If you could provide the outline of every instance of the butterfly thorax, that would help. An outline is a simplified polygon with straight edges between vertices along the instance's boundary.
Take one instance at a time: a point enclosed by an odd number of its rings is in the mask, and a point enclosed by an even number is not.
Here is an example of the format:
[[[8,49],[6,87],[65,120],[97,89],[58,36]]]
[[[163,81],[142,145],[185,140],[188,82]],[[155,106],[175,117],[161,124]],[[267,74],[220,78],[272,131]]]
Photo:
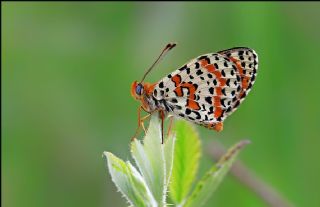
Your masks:
[[[155,97],[154,94],[154,86],[158,83],[153,84],[147,83],[144,84],[145,93],[143,96],[141,100],[142,106],[144,109],[146,111],[150,113],[155,111],[159,111],[160,110],[166,112],[171,112],[173,108],[170,104],[169,105],[163,97]]]

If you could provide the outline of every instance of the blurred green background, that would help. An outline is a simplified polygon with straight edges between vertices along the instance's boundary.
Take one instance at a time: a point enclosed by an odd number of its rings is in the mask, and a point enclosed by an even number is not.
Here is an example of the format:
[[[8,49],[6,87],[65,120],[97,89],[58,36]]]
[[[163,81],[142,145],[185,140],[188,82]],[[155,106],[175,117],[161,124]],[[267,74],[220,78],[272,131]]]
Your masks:
[[[173,41],[179,44],[148,77],[148,81],[155,82],[192,58],[204,53],[213,52],[237,46],[253,47],[259,55],[259,71],[255,86],[238,111],[226,120],[224,131],[219,133],[198,126],[203,147],[213,140],[219,140],[228,146],[244,138],[251,138],[252,144],[245,149],[240,157],[257,175],[274,187],[297,206],[320,206],[319,115],[320,98],[319,89],[320,65],[319,61],[320,41],[320,3],[277,3],[269,2],[241,3],[203,2],[159,3],[138,2],[52,3],[46,2],[38,3],[6,2],[1,4],[2,20],[2,205],[8,207],[30,206],[34,207],[73,206],[81,207],[94,206],[126,206],[125,201],[117,191],[107,171],[101,152],[109,150],[125,160],[130,158],[129,141],[136,128],[138,103],[130,95],[131,82],[140,78],[166,44]],[[228,176],[206,206],[239,206],[247,207],[266,206],[258,197],[232,176]],[[202,175],[212,164],[211,159],[204,153],[198,175]]]

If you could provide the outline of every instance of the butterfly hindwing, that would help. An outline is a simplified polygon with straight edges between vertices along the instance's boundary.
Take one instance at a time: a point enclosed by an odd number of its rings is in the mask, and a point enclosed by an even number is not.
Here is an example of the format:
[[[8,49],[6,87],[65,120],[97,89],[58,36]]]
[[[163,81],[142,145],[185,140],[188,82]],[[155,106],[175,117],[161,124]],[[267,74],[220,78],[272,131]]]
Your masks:
[[[231,112],[235,111],[240,104],[251,90],[254,83],[257,75],[258,65],[258,57],[255,51],[252,49],[245,47],[239,47],[230,49],[226,50],[220,51],[218,53],[226,56],[233,62],[234,62],[237,67],[237,70],[241,78],[241,90],[239,95],[238,96],[238,100],[233,107],[232,111]]]

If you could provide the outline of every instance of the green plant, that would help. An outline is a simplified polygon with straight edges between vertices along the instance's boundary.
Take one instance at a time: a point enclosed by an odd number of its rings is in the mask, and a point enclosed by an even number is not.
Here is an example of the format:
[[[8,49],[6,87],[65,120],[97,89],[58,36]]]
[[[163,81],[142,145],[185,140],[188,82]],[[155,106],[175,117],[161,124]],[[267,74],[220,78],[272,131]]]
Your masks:
[[[136,139],[131,143],[131,153],[137,168],[132,165],[129,161],[125,162],[109,152],[104,152],[104,157],[106,158],[109,172],[113,181],[119,190],[127,200],[131,206],[149,206],[153,207],[171,205],[168,203],[174,203],[175,206],[186,207],[198,207],[204,204],[210,196],[216,189],[230,168],[236,157],[239,151],[248,141],[243,141],[230,148],[228,152],[198,181],[192,190],[192,184],[194,183],[199,163],[201,152],[200,140],[197,133],[190,123],[180,120],[175,123],[172,134],[165,139],[165,143],[161,145],[161,132],[159,120],[157,116],[153,115],[143,142]],[[171,202],[168,202],[168,195]]]

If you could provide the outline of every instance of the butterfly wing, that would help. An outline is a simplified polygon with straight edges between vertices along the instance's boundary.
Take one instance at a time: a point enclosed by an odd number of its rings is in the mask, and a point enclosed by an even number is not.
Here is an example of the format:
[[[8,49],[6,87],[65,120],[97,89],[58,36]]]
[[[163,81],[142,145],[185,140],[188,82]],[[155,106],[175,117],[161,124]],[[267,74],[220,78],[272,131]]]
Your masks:
[[[230,49],[217,52],[225,56],[236,65],[237,71],[240,76],[241,80],[241,90],[239,94],[237,96],[237,100],[234,104],[231,111],[228,112],[224,115],[228,116],[229,115],[237,109],[247,95],[251,90],[254,83],[257,75],[258,65],[258,56],[256,52],[252,49],[244,47],[238,47]]]
[[[232,49],[221,51],[217,53],[206,54],[195,58],[179,69],[173,72],[166,77],[159,81],[154,90],[153,96],[158,100],[164,100],[170,107],[173,114],[181,117],[193,122],[204,125],[211,125],[215,123],[221,122],[237,108],[243,99],[249,92],[255,80],[257,70],[258,62],[256,53],[252,49],[246,48],[232,48]]]

